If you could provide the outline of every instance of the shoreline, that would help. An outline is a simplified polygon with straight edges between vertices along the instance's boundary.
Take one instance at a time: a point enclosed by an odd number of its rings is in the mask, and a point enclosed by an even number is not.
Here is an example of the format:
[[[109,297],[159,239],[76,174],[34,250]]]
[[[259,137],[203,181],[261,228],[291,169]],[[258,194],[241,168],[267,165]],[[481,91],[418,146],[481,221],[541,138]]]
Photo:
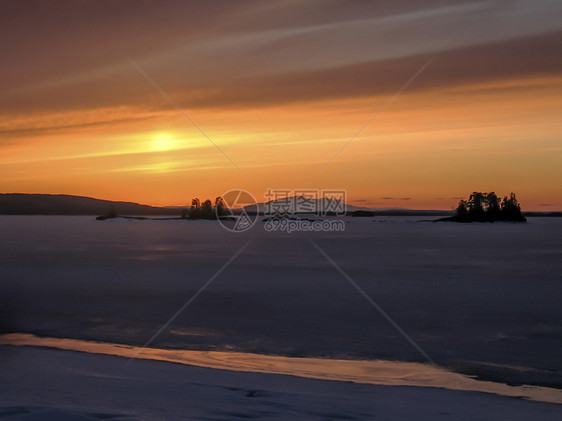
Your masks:
[[[314,358],[272,356],[248,353],[212,351],[174,350],[164,349],[144,348],[121,344],[34,336],[30,334],[15,333],[0,335],[0,345],[48,348],[96,354],[111,355],[128,359],[124,364],[134,364],[135,359],[152,360],[206,368],[242,372],[285,375],[313,379],[388,386],[401,386],[424,387],[471,392],[479,392],[549,403],[562,404],[562,390],[547,387],[523,385],[515,386],[484,380],[477,380],[473,377],[450,371],[440,367],[419,363],[376,360],[349,360]]]

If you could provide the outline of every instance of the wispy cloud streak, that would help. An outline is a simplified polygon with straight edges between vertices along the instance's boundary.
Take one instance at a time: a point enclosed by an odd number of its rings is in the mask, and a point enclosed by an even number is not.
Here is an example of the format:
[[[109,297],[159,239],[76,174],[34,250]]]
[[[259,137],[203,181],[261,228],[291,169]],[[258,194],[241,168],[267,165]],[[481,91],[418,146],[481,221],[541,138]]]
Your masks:
[[[399,90],[394,93],[383,105],[353,136],[314,174],[314,177],[318,176],[352,141],[379,115],[416,79],[417,79],[422,72],[431,64],[435,57],[436,56],[432,56],[423,66],[419,68],[417,72],[412,76],[401,86]]]

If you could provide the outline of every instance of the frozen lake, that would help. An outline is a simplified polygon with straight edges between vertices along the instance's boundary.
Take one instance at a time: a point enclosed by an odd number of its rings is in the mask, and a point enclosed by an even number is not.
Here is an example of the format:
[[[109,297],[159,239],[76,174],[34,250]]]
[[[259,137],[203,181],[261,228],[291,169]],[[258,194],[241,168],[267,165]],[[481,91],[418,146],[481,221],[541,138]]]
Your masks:
[[[347,218],[346,232],[267,233],[259,225],[247,233],[229,233],[213,221],[95,221],[93,217],[31,216],[0,216],[0,302],[2,331],[142,345],[230,258],[251,238],[251,243],[177,319],[151,345],[160,348],[231,350],[278,355],[423,361],[423,356],[394,329],[310,243],[311,238],[439,365],[494,380],[562,387],[562,218],[530,218],[527,224],[465,224],[416,222],[414,217]]]

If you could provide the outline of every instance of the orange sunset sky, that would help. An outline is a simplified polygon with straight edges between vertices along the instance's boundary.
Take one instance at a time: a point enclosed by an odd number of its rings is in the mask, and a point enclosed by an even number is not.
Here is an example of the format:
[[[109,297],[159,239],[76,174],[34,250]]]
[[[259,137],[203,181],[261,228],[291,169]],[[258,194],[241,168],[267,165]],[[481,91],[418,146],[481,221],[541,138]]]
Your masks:
[[[472,191],[516,192],[525,210],[562,210],[562,147],[561,140],[562,78],[560,1],[529,1],[349,1],[218,1],[204,2],[148,1],[0,2],[2,64],[0,72],[0,193],[63,193],[157,205],[183,205],[194,197],[213,198],[232,188],[246,189],[261,201],[267,188],[347,188],[349,203],[357,206],[449,209]],[[315,173],[430,59],[432,63],[319,174]],[[134,67],[136,62],[242,170],[245,176]]]

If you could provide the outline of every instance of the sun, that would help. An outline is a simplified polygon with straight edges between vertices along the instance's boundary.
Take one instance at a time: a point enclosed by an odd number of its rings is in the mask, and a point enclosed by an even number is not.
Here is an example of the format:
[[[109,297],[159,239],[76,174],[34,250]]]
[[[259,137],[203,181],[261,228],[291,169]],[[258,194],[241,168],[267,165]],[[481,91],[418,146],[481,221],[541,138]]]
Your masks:
[[[172,150],[175,146],[175,142],[171,135],[167,133],[158,133],[152,140],[150,144],[151,150],[156,152]]]

